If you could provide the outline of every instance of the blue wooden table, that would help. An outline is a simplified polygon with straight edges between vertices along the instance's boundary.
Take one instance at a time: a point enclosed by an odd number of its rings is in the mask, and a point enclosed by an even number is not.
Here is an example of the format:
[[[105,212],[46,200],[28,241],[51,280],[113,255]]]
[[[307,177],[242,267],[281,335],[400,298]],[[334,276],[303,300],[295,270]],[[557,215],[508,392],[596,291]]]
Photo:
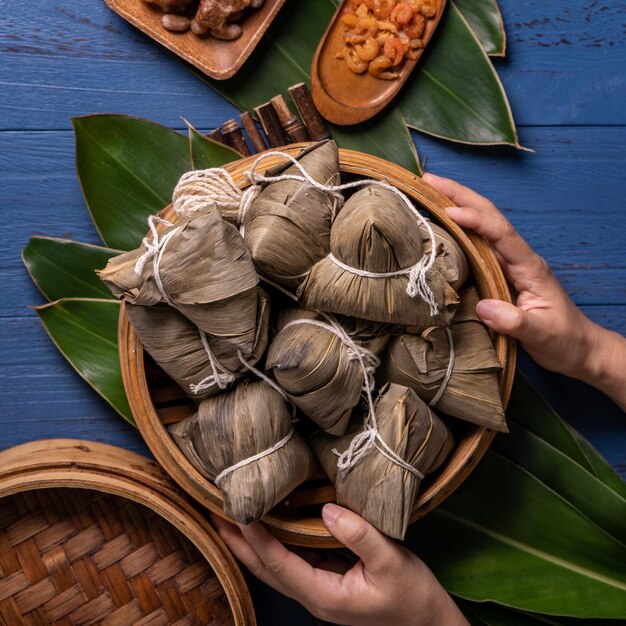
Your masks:
[[[122,421],[77,376],[52,345],[29,306],[43,301],[21,264],[20,252],[31,235],[42,234],[100,243],[86,210],[76,177],[70,116],[99,112],[121,112],[145,117],[182,130],[184,116],[200,129],[212,129],[237,112],[163,50],[113,14],[99,1],[66,0],[62,2],[12,3],[0,0],[0,194],[2,217],[0,256],[1,311],[0,372],[0,449],[38,438],[75,437],[101,441],[148,453],[138,433]],[[455,146],[419,135],[414,136],[430,171],[457,178],[493,199],[538,252],[546,258],[576,303],[595,321],[625,334],[626,328],[626,4],[592,0],[500,0],[510,41],[508,59],[496,62],[520,130],[520,140],[535,153]],[[521,365],[560,413],[588,438],[621,474],[626,476],[626,418],[612,403],[582,384],[542,371],[522,356]],[[273,603],[263,602],[264,592],[254,588],[262,623],[279,623]]]

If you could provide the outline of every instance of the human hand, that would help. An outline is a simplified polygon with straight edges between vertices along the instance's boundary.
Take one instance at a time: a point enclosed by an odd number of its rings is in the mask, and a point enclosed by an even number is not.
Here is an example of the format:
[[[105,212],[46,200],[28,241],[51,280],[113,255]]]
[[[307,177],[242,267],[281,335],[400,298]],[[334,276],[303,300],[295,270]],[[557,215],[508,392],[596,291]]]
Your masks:
[[[397,626],[469,626],[457,607],[424,563],[414,555],[386,537],[356,514],[334,504],[327,504],[322,511],[324,522],[333,535],[361,559],[354,565],[338,557],[331,551],[290,551],[267,531],[261,523],[235,526],[216,517],[212,517],[219,534],[235,555],[255,576],[285,595],[298,601],[311,613],[320,619],[347,626],[378,626],[390,624]]]
[[[550,270],[545,260],[534,252],[492,202],[454,181],[425,173],[424,181],[449,198],[459,206],[446,209],[446,213],[460,226],[473,230],[491,243],[504,272],[517,293],[515,305],[497,300],[482,300],[477,307],[477,313],[485,324],[497,332],[515,337],[535,361],[547,369],[583,380],[603,390],[624,408],[626,404],[626,340],[618,334],[610,332],[591,322],[574,304]]]

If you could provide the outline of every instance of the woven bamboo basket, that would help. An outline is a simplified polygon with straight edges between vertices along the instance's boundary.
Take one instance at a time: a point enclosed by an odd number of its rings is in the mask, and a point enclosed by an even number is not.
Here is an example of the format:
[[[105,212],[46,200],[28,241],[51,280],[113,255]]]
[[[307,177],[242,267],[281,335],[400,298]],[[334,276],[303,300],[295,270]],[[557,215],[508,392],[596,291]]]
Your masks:
[[[130,406],[139,429],[152,452],[168,474],[189,494],[216,514],[224,517],[223,502],[219,489],[199,473],[182,454],[166,430],[167,426],[183,419],[194,412],[194,405],[174,382],[166,376],[144,352],[122,306],[119,323],[119,344],[122,374]],[[445,213],[444,209],[453,203],[407,170],[379,158],[349,150],[340,150],[341,173],[388,181],[404,192],[429,213],[432,218],[454,236],[469,259],[475,284],[482,298],[495,298],[511,302],[511,297],[506,280],[491,248],[483,239],[458,227]],[[325,527],[320,515],[321,505],[335,498],[334,488],[322,473],[297,488],[283,503],[274,508],[264,519],[275,535],[290,544],[312,547],[338,547],[337,543]],[[457,434],[457,446],[447,463],[438,473],[424,481],[410,520],[414,521],[437,506],[462,483],[485,453],[496,434],[485,428],[468,424],[461,426]],[[504,405],[508,402],[515,370],[515,342],[507,336],[493,336],[496,351],[503,368],[500,385]],[[248,183],[244,175],[257,156],[245,158],[225,166],[239,186],[244,188]],[[281,162],[281,157],[268,157],[262,164],[268,169]],[[308,144],[294,144],[282,150],[295,155]],[[177,218],[170,205],[161,214],[174,223]]]
[[[78,440],[44,440],[26,444],[0,452],[0,623],[12,626],[53,624],[61,626],[97,624],[112,626],[164,626],[169,625],[254,626],[256,622],[249,593],[238,565],[208,522],[153,461],[120,448]]]

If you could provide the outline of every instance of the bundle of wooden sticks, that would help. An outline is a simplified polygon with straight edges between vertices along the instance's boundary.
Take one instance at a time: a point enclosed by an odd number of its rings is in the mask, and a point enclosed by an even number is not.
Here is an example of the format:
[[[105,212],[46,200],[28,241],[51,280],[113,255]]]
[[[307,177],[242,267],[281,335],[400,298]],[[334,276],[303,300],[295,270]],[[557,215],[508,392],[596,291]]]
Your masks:
[[[254,112],[261,128],[256,124],[251,112],[246,111],[239,116],[241,127],[235,118],[227,121],[220,127],[210,132],[208,136],[218,142],[229,146],[244,156],[296,142],[325,140],[330,136],[316,108],[305,84],[301,83],[288,88],[290,95],[298,114],[292,112],[282,95],[277,95],[269,101],[255,108]]]

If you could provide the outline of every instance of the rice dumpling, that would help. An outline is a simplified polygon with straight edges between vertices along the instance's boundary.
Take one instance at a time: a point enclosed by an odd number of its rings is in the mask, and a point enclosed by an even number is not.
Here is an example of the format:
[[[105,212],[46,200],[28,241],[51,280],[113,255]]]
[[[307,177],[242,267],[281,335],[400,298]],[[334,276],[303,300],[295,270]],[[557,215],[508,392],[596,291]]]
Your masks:
[[[132,304],[151,306],[164,302],[176,308],[204,332],[233,345],[246,357],[250,356],[254,347],[256,331],[258,278],[249,252],[236,228],[223,220],[217,207],[213,205],[210,210],[187,222],[167,225],[163,232],[157,233],[154,217],[150,219],[151,231],[139,248],[110,259],[106,268],[97,273],[116,296]]]
[[[466,256],[453,236],[441,227],[434,223],[430,222],[430,226],[434,234],[437,250],[435,263],[434,267],[438,270],[455,291],[459,290],[467,280],[470,272],[469,263]],[[431,242],[425,227],[420,224],[420,231],[422,235],[424,243],[424,251],[427,255],[430,251]]]
[[[247,373],[249,369],[239,360],[237,348],[229,343],[206,334],[175,309],[166,305],[160,305],[149,307],[126,303],[126,313],[144,348],[169,376],[193,399],[200,400],[210,396],[231,385],[234,381]],[[255,365],[263,355],[267,347],[270,310],[269,296],[263,289],[258,288],[258,315],[254,347],[248,363]]]
[[[356,331],[362,330],[356,321],[345,328],[332,317],[296,308],[282,312],[280,330],[270,346],[265,367],[271,370],[277,382],[286,392],[290,400],[307,416],[327,432],[336,435],[344,435],[352,410],[359,401],[366,379],[373,385],[373,374],[379,362],[378,356],[388,341],[388,335],[383,334],[370,338],[365,342],[360,341]]]
[[[441,327],[430,327],[419,335],[405,334],[391,339],[378,372],[378,380],[384,382],[389,381],[411,387],[420,397],[442,412],[467,421],[506,433],[507,429],[497,375],[502,369],[487,329],[477,316],[475,310],[480,297],[475,288],[470,288],[461,294],[461,303],[449,330]]]
[[[435,266],[426,274],[426,282],[432,293],[439,312],[433,317],[430,304],[421,298],[408,296],[409,272],[424,258],[425,248],[416,218],[397,194],[380,186],[370,185],[357,192],[349,198],[333,223],[330,240],[330,254],[315,264],[298,290],[298,297],[305,308],[332,312],[383,323],[403,324],[424,328],[437,324],[448,324],[453,316],[458,300],[457,294]]]
[[[316,467],[312,453],[301,437],[294,431],[290,414],[282,396],[265,382],[243,382],[235,388],[202,401],[199,405],[197,413],[170,427],[169,432],[183,453],[201,474],[215,482],[222,492],[225,512],[229,517],[243,524],[258,520],[312,474]]]
[[[426,404],[409,388],[393,384],[383,386],[375,405],[378,433],[380,437],[348,470],[338,469],[338,456],[346,453],[357,435],[364,432],[363,424],[355,423],[344,437],[338,439],[320,431],[309,438],[314,453],[336,487],[337,503],[349,508],[363,517],[384,533],[396,539],[402,539],[406,531],[422,478],[438,469],[453,449],[454,441],[448,428]],[[403,467],[383,447],[383,443],[410,468]]]
[[[315,263],[328,254],[331,224],[343,201],[342,196],[338,193],[320,190],[303,180],[283,180],[264,184],[263,188],[243,217],[244,237],[260,274],[286,287],[297,287],[302,281],[306,273]],[[311,178],[325,185],[337,185],[340,180],[338,150],[334,141],[326,141],[314,145],[300,153],[297,160]],[[267,172],[266,176],[288,175],[301,177],[301,172],[293,165],[288,162]]]

